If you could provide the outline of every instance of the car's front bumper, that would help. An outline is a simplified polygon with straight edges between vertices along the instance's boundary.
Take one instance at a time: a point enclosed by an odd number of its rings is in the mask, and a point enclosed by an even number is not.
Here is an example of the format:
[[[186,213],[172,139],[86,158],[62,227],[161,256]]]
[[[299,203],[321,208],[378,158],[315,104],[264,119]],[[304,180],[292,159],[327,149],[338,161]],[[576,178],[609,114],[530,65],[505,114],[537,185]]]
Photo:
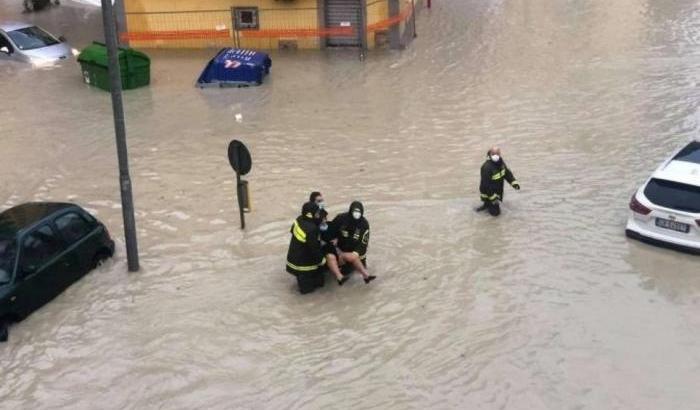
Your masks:
[[[700,255],[700,242],[691,240],[684,240],[682,239],[664,235],[651,231],[638,222],[634,217],[630,217],[628,220],[625,233],[629,237],[647,243],[662,247]]]

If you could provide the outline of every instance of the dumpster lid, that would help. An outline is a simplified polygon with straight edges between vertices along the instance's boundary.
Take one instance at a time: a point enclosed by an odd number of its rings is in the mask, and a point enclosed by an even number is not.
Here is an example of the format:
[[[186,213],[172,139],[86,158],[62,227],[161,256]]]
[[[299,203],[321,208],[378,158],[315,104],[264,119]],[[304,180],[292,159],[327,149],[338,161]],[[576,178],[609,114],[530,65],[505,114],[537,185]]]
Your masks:
[[[108,66],[108,55],[106,45],[96,41],[82,50],[82,51],[78,56],[77,61],[91,63],[95,65],[107,68]],[[130,68],[145,67],[150,66],[150,58],[145,54],[131,48],[124,48],[120,47],[118,51],[120,65],[122,69],[126,68],[127,63]]]

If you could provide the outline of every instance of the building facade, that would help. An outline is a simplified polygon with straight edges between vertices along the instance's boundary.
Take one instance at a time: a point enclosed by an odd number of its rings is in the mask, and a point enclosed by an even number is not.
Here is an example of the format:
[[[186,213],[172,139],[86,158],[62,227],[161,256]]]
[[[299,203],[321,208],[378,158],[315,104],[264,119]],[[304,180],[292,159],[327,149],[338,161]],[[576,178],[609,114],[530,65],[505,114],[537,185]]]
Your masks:
[[[381,47],[403,48],[412,36],[415,9],[422,4],[422,0],[122,0],[124,11],[121,39],[135,47],[166,48],[236,47],[262,49],[293,48],[316,49],[328,47],[363,47],[369,49]]]

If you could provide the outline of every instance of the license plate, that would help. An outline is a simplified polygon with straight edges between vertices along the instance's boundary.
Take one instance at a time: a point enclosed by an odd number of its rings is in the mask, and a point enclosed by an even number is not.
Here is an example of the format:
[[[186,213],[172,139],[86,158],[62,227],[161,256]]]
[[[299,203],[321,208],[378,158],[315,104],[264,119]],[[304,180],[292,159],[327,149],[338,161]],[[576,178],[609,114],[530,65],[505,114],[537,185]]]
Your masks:
[[[669,220],[661,218],[656,218],[656,226],[667,229],[677,231],[677,232],[688,233],[690,229],[690,225],[683,223]]]

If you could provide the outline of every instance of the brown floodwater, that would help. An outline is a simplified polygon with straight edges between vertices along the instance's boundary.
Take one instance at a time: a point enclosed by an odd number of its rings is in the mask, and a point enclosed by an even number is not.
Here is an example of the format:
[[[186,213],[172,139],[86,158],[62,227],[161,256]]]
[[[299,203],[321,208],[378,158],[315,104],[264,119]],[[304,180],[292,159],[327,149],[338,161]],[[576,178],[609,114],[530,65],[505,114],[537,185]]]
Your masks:
[[[700,95],[700,3],[694,0],[438,0],[418,17],[418,39],[404,52],[373,52],[361,63],[354,52],[274,53],[271,79],[259,88],[198,90],[192,85],[214,50],[147,51],[152,58],[152,86],[124,93],[142,269],[139,273],[127,273],[109,95],[84,85],[74,60],[52,68],[32,69],[16,64],[0,64],[0,210],[28,200],[75,201],[105,222],[118,242],[116,257],[12,329],[9,342],[0,346],[0,408],[141,409],[289,409],[691,409],[700,403],[700,258],[629,241],[624,235],[629,196],[670,152],[697,133]],[[342,212],[353,199],[363,200],[372,229],[368,266],[380,279],[367,286],[357,276],[341,288],[332,283],[310,296],[296,294],[294,278],[284,271],[290,224],[310,191],[323,190],[332,212]],[[19,1],[0,0],[0,17],[35,21],[81,48],[101,35],[99,9],[69,3],[32,15],[19,15]],[[507,188],[503,215],[496,219],[472,211],[478,203],[478,171],[489,146],[497,144],[524,188],[518,193]],[[233,137],[247,143],[255,161],[249,178],[254,205],[245,233],[239,230],[233,176],[226,159],[226,146]]]

